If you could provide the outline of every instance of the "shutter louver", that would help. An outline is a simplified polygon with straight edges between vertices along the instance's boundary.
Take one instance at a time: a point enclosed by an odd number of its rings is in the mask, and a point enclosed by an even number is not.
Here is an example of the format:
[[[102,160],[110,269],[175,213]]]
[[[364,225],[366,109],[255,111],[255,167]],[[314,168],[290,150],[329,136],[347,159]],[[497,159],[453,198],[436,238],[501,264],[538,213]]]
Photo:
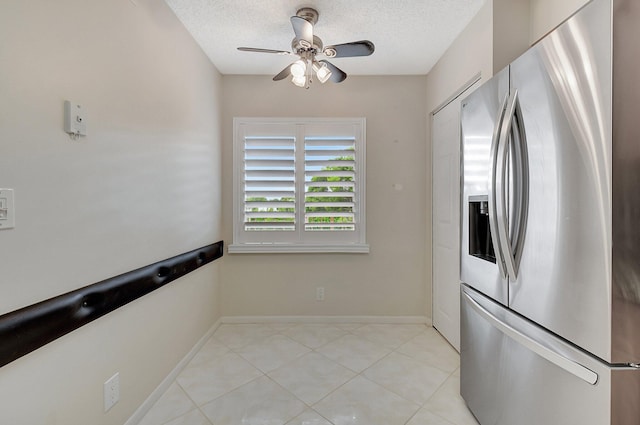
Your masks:
[[[355,155],[356,144],[354,136],[305,137],[305,231],[355,231],[355,174],[356,170]]]
[[[290,136],[270,136],[266,137],[254,136],[246,136],[244,140],[244,231],[295,231],[295,138]]]

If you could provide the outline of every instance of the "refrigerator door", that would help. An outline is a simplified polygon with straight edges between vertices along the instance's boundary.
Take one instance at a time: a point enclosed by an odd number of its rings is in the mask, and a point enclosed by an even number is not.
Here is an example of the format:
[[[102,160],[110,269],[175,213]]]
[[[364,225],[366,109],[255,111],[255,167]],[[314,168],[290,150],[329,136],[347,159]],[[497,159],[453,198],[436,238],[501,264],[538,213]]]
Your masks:
[[[507,281],[501,263],[500,252],[495,249],[497,234],[490,232],[495,226],[495,218],[489,215],[490,188],[490,174],[493,167],[498,135],[509,93],[509,70],[504,69],[462,101],[461,114],[462,197],[461,208],[462,229],[461,234],[461,280],[485,294],[506,305],[508,301]]]
[[[535,322],[606,361],[611,362],[611,87],[611,5],[609,1],[596,0],[589,4],[518,59],[511,64],[511,90],[517,90],[528,152],[529,186],[527,228],[521,253],[519,272],[509,285],[509,307]]]
[[[461,292],[461,394],[472,412],[482,425],[530,425],[551,424],[574,425],[602,425],[611,423],[611,369],[604,363],[574,347],[463,284]],[[639,371],[624,368],[625,376],[637,379],[640,375]],[[619,422],[615,425],[630,424],[634,422]]]

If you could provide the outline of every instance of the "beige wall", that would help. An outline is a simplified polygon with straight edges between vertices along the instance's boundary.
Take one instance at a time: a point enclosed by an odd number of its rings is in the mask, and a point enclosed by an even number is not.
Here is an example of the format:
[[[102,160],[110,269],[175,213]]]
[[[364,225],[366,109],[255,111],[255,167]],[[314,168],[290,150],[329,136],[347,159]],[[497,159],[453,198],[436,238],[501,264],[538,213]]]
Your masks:
[[[371,248],[370,254],[231,254],[225,258],[223,270],[223,315],[365,315],[424,316],[425,291],[426,171],[424,160],[426,154],[425,131],[426,112],[424,94],[425,76],[379,77],[350,77],[341,84],[328,83],[305,91],[286,81],[273,82],[269,76],[223,76],[223,83],[223,207],[225,242],[232,240],[232,120],[234,116],[363,117],[367,118],[367,238]],[[314,301],[317,286],[325,287],[325,302]],[[403,191],[394,190],[393,184],[402,184]]]
[[[488,0],[470,23],[454,42],[428,74],[426,83],[427,95],[427,111],[431,112],[451,96],[465,83],[480,72],[483,79],[490,78],[493,74],[493,6],[492,1]]]
[[[474,18],[434,67],[426,77],[426,108],[429,115],[427,122],[428,147],[426,151],[425,163],[427,170],[427,186],[426,184],[428,206],[427,211],[427,239],[426,256],[427,270],[425,308],[427,316],[431,318],[432,310],[432,285],[431,266],[432,246],[431,223],[431,144],[430,113],[453,95],[458,92],[463,85],[480,73],[484,81],[493,74],[493,8],[492,1],[488,0]]]
[[[4,0],[0,6],[0,187],[15,188],[16,229],[0,231],[0,313],[7,312],[222,239],[220,203],[220,76],[163,1]],[[77,330],[0,369],[0,422],[15,425],[121,425],[220,316],[218,305],[219,262],[215,262]],[[83,104],[87,113],[89,135],[74,142],[63,131],[63,103],[66,98]],[[120,371],[121,399],[108,414],[103,412],[103,381]]]
[[[527,50],[529,46],[530,32],[530,0],[492,0],[493,6],[493,72],[494,74],[508,65],[515,59]]]
[[[554,28],[589,1],[587,0],[487,0],[479,12],[437,63],[427,76],[427,110],[432,110],[446,100],[476,73],[481,73],[483,80],[490,78],[494,73],[502,69],[527,49],[527,37],[530,45]]]
[[[530,43],[533,44],[587,3],[590,0],[530,0],[531,25],[530,26]]]

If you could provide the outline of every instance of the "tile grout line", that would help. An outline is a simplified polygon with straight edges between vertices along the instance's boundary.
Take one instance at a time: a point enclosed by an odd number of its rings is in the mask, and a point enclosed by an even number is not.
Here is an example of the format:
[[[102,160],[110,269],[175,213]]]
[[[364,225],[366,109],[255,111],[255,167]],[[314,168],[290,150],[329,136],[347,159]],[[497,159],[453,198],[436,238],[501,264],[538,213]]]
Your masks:
[[[408,399],[383,385],[376,382],[364,375],[365,371],[366,371],[382,361],[393,353],[404,355],[401,353],[397,353],[396,350],[405,343],[416,337],[419,333],[408,339],[394,348],[392,349],[382,345],[363,336],[350,332],[347,333],[370,342],[385,349],[390,349],[391,351],[359,372],[353,370],[345,366],[344,366],[320,352],[314,351],[328,359],[346,368],[355,373],[354,376],[328,393],[310,407],[324,418],[324,417],[312,407],[326,399],[353,380],[360,377],[374,384],[379,386],[401,398],[403,400],[417,406],[418,407],[411,417],[408,418],[405,424],[415,416],[423,406]],[[318,348],[318,349],[323,347],[338,339],[338,337],[334,340],[326,343]],[[330,420],[326,419],[331,423],[334,424]]]
[[[316,347],[311,347],[286,334],[286,332],[300,325],[309,325],[309,323],[293,324],[283,329],[277,329],[268,323],[262,324],[272,330],[271,334],[257,337],[249,336],[248,342],[233,348],[215,335],[218,329],[209,337],[229,350],[225,353],[232,353],[260,372],[260,376],[254,378],[231,389],[213,399],[199,405],[195,402],[183,386],[177,381],[177,377],[173,380],[193,404],[195,408],[184,414],[163,422],[166,424],[196,410],[211,424],[211,419],[203,412],[202,407],[244,386],[261,378],[265,377],[295,399],[300,401],[305,408],[296,416],[287,420],[287,424],[294,420],[306,411],[312,411],[333,425],[333,422],[324,416],[313,407],[336,392],[350,382],[359,377],[381,387],[405,401],[419,407],[404,423],[405,425],[410,422],[442,388],[445,384],[457,371],[459,367],[450,372],[437,366],[398,351],[401,347],[418,337],[429,328],[425,323],[423,329],[393,347],[387,346],[355,332],[368,325],[375,325],[375,323],[357,323],[358,327],[344,329],[331,323],[318,323],[318,325],[330,326],[343,332],[340,336],[331,339]],[[308,404],[272,378],[269,374],[274,372],[286,366],[286,364],[281,365],[275,369],[265,372],[239,352],[244,348],[264,341],[274,336],[281,336],[292,342],[300,345],[310,350],[295,357],[290,361],[295,361],[311,353],[315,353],[349,371],[355,375],[326,394],[319,400],[312,404]],[[447,374],[447,378],[441,383],[423,403],[417,403],[404,397],[393,390],[368,378],[364,373],[392,355],[396,354],[436,369]],[[348,335],[354,336],[370,343],[382,349],[390,351],[360,371],[356,371],[323,353],[318,350]],[[448,422],[446,418],[429,411],[432,414]]]

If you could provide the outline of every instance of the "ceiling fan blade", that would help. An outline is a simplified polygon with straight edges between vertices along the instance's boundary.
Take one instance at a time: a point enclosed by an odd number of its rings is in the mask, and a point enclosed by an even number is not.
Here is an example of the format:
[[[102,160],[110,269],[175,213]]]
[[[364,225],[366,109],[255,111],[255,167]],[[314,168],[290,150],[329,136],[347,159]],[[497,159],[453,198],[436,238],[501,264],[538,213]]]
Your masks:
[[[273,81],[277,81],[282,80],[286,78],[291,75],[291,68],[293,64],[290,64],[279,73],[275,76],[273,77]]]
[[[238,47],[237,49],[241,51],[253,52],[266,53],[271,53],[283,55],[291,55],[292,53],[287,51],[268,49],[255,48],[245,47]]]
[[[343,71],[331,63],[326,60],[322,60],[318,62],[320,62],[326,64],[327,66],[331,71],[331,76],[328,78],[334,83],[339,83],[343,81],[347,78],[347,74]]]
[[[293,16],[290,18],[297,40],[306,42],[309,45],[302,45],[306,48],[313,46],[313,24],[305,19],[301,17],[297,16]]]
[[[365,40],[335,45],[325,47],[324,52],[325,56],[338,58],[343,57],[347,57],[368,56],[374,53],[375,47],[371,41]]]

